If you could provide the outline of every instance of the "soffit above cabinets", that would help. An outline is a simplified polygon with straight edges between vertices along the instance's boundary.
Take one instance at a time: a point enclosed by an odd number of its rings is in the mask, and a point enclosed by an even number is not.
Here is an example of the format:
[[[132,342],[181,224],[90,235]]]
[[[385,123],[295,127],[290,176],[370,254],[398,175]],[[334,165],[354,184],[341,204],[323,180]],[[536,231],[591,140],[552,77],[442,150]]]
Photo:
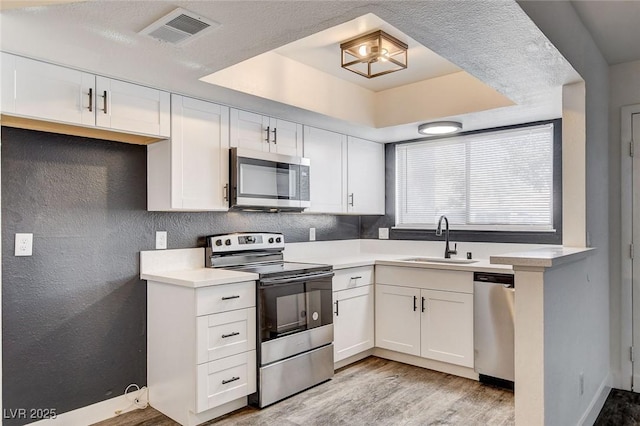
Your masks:
[[[115,1],[90,1],[2,10],[0,14],[0,48],[5,51],[198,98],[204,99],[381,142],[418,138],[417,124],[437,114],[422,106],[443,107],[442,98],[420,97],[412,85],[467,74],[495,93],[497,101],[490,102],[479,112],[471,112],[471,104],[479,100],[481,92],[462,85],[453,99],[459,103],[438,114],[463,122],[465,129],[482,128],[555,117],[561,115],[559,87],[580,78],[569,64],[514,1],[494,2],[467,0],[457,2],[425,1],[416,2],[360,1],[323,2],[309,1],[276,2],[270,1],[165,1],[150,0],[133,2]],[[311,107],[264,96],[248,90],[238,90],[202,82],[200,78],[269,52],[331,77],[330,73],[312,68],[309,59],[282,47],[314,34],[355,21],[371,14],[444,59],[443,68],[435,68],[433,78],[405,83],[400,87],[414,95],[421,104],[416,105],[391,96],[389,87],[365,87],[342,79],[348,90],[365,93],[364,98],[382,95],[389,110],[377,106],[375,101],[341,106],[353,110],[362,109],[367,118],[342,117],[329,105],[319,112]],[[186,45],[178,47],[159,42],[137,32],[176,8],[180,7],[220,23],[220,27]],[[278,89],[290,76],[281,75],[269,81],[272,90]],[[325,89],[322,100],[329,102],[334,91]],[[404,125],[398,117],[408,112],[413,115],[404,118]],[[339,64],[339,51],[334,60]],[[414,64],[409,56],[409,69]]]

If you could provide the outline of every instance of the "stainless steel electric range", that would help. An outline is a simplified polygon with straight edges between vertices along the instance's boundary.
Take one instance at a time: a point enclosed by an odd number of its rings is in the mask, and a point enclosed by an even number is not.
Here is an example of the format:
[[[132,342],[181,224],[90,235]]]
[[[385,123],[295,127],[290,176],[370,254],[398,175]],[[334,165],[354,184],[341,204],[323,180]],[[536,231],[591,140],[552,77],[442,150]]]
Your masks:
[[[334,274],[330,265],[287,262],[283,260],[284,236],[278,233],[236,233],[207,236],[206,267],[232,269],[256,273],[260,276],[256,286],[257,296],[257,392],[249,396],[250,403],[259,407],[264,407],[329,379],[333,376],[333,339],[332,278]]]

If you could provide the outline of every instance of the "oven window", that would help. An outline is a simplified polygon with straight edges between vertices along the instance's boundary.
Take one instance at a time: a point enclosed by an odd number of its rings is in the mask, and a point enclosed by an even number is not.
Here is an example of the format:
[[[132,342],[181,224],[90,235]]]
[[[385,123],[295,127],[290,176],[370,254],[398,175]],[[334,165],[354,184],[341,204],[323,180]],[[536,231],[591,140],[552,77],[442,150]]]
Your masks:
[[[260,289],[259,308],[261,320],[260,325],[261,342],[325,325],[331,324],[333,320],[332,305],[331,279],[286,285],[280,285]]]
[[[298,183],[299,185],[298,166],[259,160],[250,160],[242,158],[239,167],[239,188],[241,196],[264,198],[291,199],[299,199]]]

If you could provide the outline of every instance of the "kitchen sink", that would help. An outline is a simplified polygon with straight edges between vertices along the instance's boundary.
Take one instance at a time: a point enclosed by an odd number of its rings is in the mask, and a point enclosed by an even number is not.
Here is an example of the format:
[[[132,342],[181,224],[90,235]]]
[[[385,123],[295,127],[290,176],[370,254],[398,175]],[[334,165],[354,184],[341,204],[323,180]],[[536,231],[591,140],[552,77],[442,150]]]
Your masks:
[[[427,257],[420,257],[414,258],[403,259],[403,261],[415,262],[426,263],[434,263],[455,264],[467,264],[476,263],[478,260],[466,259],[451,258],[447,259],[445,258]]]

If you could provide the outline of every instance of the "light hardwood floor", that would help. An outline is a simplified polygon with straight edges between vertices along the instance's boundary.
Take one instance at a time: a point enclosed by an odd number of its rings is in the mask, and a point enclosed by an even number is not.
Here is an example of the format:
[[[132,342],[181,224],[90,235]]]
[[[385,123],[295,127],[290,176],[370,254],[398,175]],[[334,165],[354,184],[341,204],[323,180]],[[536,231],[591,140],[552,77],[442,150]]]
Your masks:
[[[483,385],[475,381],[374,357],[369,358],[339,370],[332,380],[261,410],[248,407],[205,424],[218,426],[237,425],[465,425],[514,425],[514,400],[512,392]],[[178,424],[151,408],[147,408],[98,423],[99,426],[170,426]]]

